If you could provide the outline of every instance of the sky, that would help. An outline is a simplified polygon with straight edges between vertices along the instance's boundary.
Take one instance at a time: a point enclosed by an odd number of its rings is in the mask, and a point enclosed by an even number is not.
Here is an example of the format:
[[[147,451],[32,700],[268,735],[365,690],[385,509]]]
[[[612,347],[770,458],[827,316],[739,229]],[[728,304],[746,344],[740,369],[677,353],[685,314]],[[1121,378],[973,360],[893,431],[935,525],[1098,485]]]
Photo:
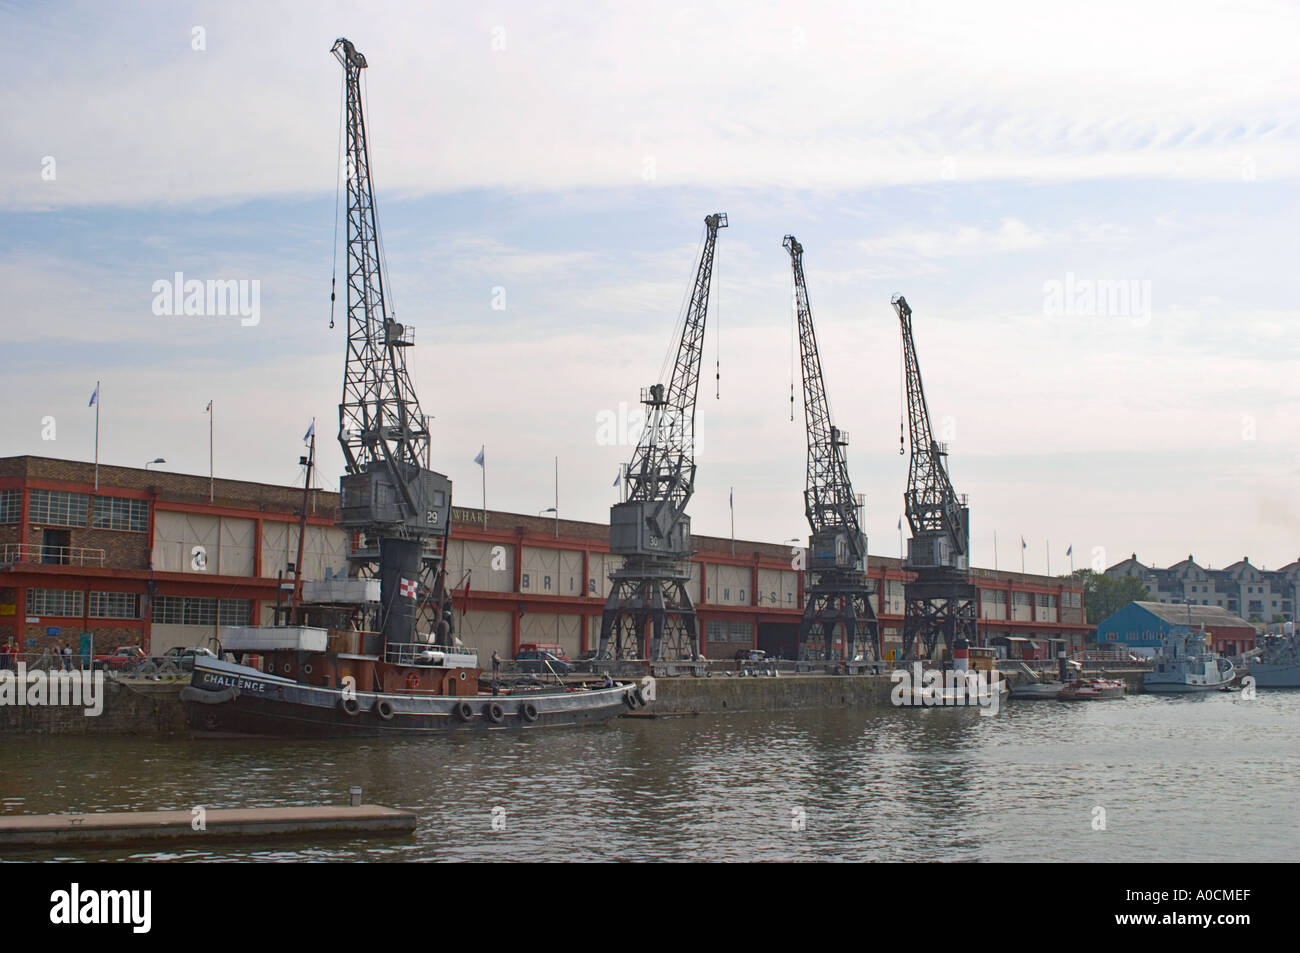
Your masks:
[[[0,3],[5,108],[0,111],[0,315],[7,372],[0,376],[0,453],[93,458],[92,390],[101,381],[100,462],[206,474],[211,399],[217,476],[289,484],[301,480],[302,434],[316,417],[323,485],[333,486],[344,465],[335,436],[344,358],[343,282],[330,329],[330,274],[343,267],[336,226],[342,69],[328,51],[344,35],[365,55],[366,118],[391,307],[416,333],[408,364],[433,433],[433,466],[453,478],[456,504],[497,509],[536,514],[558,500],[561,518],[605,521],[636,429],[605,425],[637,413],[640,388],[661,379],[708,213],[723,210],[696,421],[698,474],[690,512],[696,534],[728,536],[732,487],[736,536],[773,542],[805,537],[803,407],[797,380],[793,422],[791,276],[783,235],[799,237],[834,422],[850,435],[849,461],[873,555],[896,556],[908,459],[900,454],[900,332],[890,297],[906,294],[936,436],[949,442],[953,485],[971,498],[973,564],[1040,572],[1109,565],[1135,552],[1147,564],[1252,562],[1273,569],[1300,557],[1300,285],[1295,266],[1300,168],[1300,7],[1274,2],[1096,3],[1065,11],[1034,3],[914,3],[883,4],[538,4],[160,3]],[[183,279],[239,281],[258,306],[252,316],[158,314],[155,284]]]

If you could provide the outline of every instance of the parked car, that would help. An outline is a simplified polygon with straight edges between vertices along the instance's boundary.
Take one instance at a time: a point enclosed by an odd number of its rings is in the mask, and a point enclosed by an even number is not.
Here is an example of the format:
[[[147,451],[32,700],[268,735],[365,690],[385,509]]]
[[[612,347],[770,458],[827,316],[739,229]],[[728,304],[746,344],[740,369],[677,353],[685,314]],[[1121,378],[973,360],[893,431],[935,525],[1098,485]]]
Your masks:
[[[116,647],[111,654],[93,655],[91,661],[91,670],[110,670],[115,671],[133,668],[137,664],[145,660],[146,656],[142,648],[134,645]]]
[[[176,646],[165,651],[162,656],[153,660],[160,665],[167,662],[171,662],[182,671],[193,671],[195,657],[216,658],[215,653],[205,647],[184,647]]]
[[[522,646],[514,658],[521,672],[537,674],[554,672],[562,675],[570,672],[571,660],[561,654],[556,654],[543,648]]]

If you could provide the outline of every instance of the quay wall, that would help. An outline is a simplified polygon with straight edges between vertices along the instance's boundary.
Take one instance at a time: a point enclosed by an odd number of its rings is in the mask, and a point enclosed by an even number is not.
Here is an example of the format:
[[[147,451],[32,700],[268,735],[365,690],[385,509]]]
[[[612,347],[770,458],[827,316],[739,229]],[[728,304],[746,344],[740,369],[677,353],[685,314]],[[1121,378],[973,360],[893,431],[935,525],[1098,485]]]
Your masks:
[[[102,712],[94,716],[87,715],[84,707],[67,705],[0,705],[0,733],[53,734],[111,734],[169,735],[188,732],[187,706],[179,699],[180,688],[189,680],[172,682],[129,682],[105,679]]]
[[[826,675],[816,674],[769,677],[660,677],[655,682],[656,699],[638,715],[665,716],[734,712],[810,710],[842,707],[891,708],[890,696],[893,683],[888,675]],[[178,697],[185,682],[118,681],[107,679],[102,714],[89,718],[81,707],[0,705],[0,733],[53,734],[128,734],[162,736],[188,733],[187,707]],[[1108,677],[1124,678],[1131,693],[1141,692],[1141,671],[1107,672]],[[1017,675],[1013,672],[1007,677],[1013,684]]]

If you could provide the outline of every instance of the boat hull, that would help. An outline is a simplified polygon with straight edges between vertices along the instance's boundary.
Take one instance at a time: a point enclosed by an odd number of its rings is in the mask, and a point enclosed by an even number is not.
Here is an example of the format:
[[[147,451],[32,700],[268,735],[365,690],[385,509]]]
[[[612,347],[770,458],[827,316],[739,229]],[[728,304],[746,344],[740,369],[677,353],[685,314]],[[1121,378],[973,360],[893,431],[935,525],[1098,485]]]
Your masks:
[[[200,734],[241,734],[302,737],[360,737],[424,735],[482,731],[515,731],[577,726],[607,721],[640,706],[635,685],[625,683],[606,688],[584,691],[530,692],[500,695],[446,696],[352,692],[350,704],[342,690],[317,687],[266,676],[251,669],[233,671],[234,667],[207,668],[197,665],[190,684],[181,693],[189,708],[191,729]]]
[[[1285,665],[1271,665],[1264,663],[1252,666],[1249,673],[1254,679],[1256,687],[1273,688],[1300,688],[1300,663]]]
[[[1203,693],[1218,690],[1231,684],[1232,679],[1224,680],[1209,684],[1198,683],[1192,684],[1177,681],[1165,682],[1151,682],[1144,679],[1143,688],[1144,693],[1187,694]]]

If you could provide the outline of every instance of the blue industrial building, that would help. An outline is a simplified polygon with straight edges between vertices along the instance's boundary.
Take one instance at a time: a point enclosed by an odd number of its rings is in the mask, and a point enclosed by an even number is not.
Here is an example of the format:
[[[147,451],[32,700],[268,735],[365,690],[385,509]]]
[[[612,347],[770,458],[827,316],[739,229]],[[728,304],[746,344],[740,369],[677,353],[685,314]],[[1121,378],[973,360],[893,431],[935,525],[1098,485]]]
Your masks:
[[[1254,648],[1255,626],[1218,606],[1176,604],[1135,600],[1099,623],[1097,629],[1098,646],[1109,645],[1131,650],[1137,655],[1150,655],[1159,649],[1165,636],[1173,629],[1205,628],[1211,648],[1220,653],[1234,655]]]

